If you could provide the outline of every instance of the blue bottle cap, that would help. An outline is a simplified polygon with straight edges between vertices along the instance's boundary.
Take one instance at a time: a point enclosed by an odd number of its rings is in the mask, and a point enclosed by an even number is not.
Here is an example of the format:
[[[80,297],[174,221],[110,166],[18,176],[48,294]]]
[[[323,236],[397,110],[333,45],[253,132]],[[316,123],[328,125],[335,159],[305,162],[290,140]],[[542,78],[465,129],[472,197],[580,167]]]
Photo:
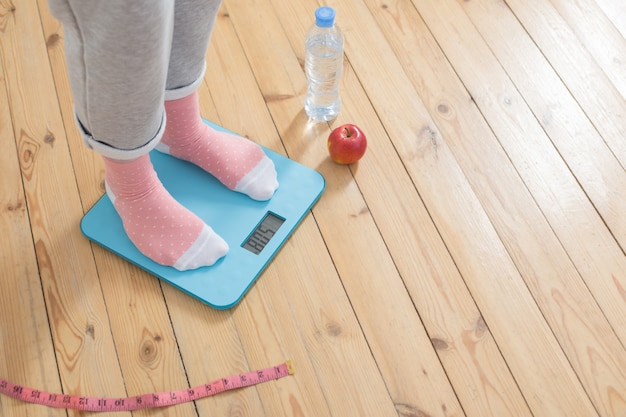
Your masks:
[[[327,6],[323,6],[316,9],[315,14],[315,18],[316,18],[315,22],[318,27],[324,27],[322,28],[332,27],[334,23],[335,16],[335,12],[333,8]]]

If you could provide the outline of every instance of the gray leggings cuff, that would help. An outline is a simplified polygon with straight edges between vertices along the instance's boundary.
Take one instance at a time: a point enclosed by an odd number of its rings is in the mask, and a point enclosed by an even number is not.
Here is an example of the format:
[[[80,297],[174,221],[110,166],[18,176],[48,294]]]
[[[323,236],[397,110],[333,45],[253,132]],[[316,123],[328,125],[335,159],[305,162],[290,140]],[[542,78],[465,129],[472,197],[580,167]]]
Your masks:
[[[205,62],[202,69],[201,74],[190,84],[179,88],[171,89],[166,89],[164,98],[166,102],[167,101],[177,100],[186,97],[194,92],[198,89],[204,78],[206,70],[206,62]]]
[[[117,160],[133,160],[148,153],[158,145],[164,133],[166,122],[165,112],[163,112],[161,124],[157,132],[154,137],[150,139],[147,143],[137,148],[128,150],[115,148],[96,139],[88,132],[84,128],[81,122],[80,122],[75,114],[76,123],[85,143],[87,147],[95,151],[105,157]]]

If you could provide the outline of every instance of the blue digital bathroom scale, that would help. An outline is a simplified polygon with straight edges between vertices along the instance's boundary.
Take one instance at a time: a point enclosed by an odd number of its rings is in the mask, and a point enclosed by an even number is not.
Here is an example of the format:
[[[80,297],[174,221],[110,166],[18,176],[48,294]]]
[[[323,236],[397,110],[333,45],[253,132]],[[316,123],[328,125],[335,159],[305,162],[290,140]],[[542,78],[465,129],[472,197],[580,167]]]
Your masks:
[[[126,235],[120,219],[106,194],[90,209],[81,221],[81,230],[87,238],[197,299],[217,309],[227,309],[238,303],[319,198],[325,187],[325,181],[321,174],[264,147],[265,152],[274,162],[278,176],[279,188],[269,201],[261,202],[253,200],[245,195],[229,190],[213,177],[198,167],[157,151],[152,151],[151,159],[161,181],[174,198],[204,220],[229,244],[230,250],[228,254],[212,266],[184,272],[157,264],[139,252]],[[207,122],[217,129],[226,130],[220,126]]]

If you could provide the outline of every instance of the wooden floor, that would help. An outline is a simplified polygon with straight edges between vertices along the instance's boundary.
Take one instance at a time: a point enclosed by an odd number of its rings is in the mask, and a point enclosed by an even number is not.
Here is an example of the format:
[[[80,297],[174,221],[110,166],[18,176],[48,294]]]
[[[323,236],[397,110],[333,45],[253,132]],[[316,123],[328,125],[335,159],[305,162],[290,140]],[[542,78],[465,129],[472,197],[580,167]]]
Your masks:
[[[317,1],[225,0],[208,54],[208,71],[201,91],[202,115],[322,173],[328,185],[324,195],[241,303],[229,311],[215,311],[89,242],[81,234],[78,221],[103,193],[103,168],[98,156],[84,147],[74,125],[64,57],[62,28],[49,14],[45,0],[0,0],[0,377],[37,389],[81,395],[117,397],[196,386],[223,376],[294,360],[295,376],[187,404],[137,412],[133,415],[202,416],[412,417],[439,416],[626,416],[626,2],[617,0],[331,0],[347,40],[341,116],[329,125],[308,123],[304,111],[303,40]],[[357,123],[366,132],[370,145],[364,159],[349,168],[329,161],[324,143],[331,128],[345,122]],[[0,416],[62,416],[67,412],[0,397]]]

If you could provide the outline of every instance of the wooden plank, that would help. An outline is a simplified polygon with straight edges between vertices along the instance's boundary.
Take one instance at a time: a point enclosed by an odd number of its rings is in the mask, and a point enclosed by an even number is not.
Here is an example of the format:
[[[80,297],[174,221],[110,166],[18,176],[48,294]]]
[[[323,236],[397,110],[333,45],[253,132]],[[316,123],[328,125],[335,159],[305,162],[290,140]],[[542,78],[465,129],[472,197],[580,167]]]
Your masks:
[[[588,204],[585,195],[579,191],[579,198],[573,200],[571,194],[579,188],[572,177],[569,181],[571,191],[562,183],[571,175],[566,168],[554,176],[545,167],[562,163],[557,155],[544,163],[538,162],[551,153],[548,139],[539,144],[537,134],[520,137],[520,132],[536,122],[523,107],[523,100],[508,93],[514,90],[488,48],[484,47],[480,37],[461,10],[451,5],[444,10],[439,3],[419,2],[418,8],[429,24],[439,44],[481,109],[477,111],[454,74],[446,65],[434,65],[446,60],[433,41],[423,37],[414,37],[415,30],[397,40],[396,50],[402,45],[421,45],[403,52],[414,60],[401,59],[413,78],[413,83],[428,103],[431,114],[436,115],[438,123],[490,217],[508,250],[577,371],[599,404],[620,403],[608,394],[610,387],[624,385],[624,374],[611,370],[623,368],[624,350],[617,338],[606,339],[601,335],[613,333],[602,312],[555,236],[515,172],[510,169],[509,158],[520,167],[543,173],[543,182],[549,184],[548,178],[560,179],[547,194],[557,196],[561,193],[579,204]],[[603,351],[615,363],[596,373],[598,364],[585,358],[589,349]],[[489,127],[480,124],[481,112],[509,151],[509,156],[503,154],[495,138],[489,134]],[[563,315],[564,305],[575,305],[586,312],[584,321],[575,327],[571,322],[581,322],[579,316],[568,309],[569,316]],[[597,329],[597,337],[572,337],[571,330]],[[509,97],[515,108],[508,117],[507,106],[501,106],[502,96]],[[597,215],[592,208],[582,222],[596,219]],[[532,142],[533,146],[520,151],[515,144]],[[490,23],[499,17],[490,15],[483,10],[482,14]],[[621,261],[623,257],[618,247],[611,257]],[[593,254],[603,259],[597,265],[602,264],[607,256],[602,250]],[[415,62],[431,62],[427,68],[415,66]],[[510,33],[512,23],[503,21]],[[569,340],[585,340],[578,345]],[[559,204],[558,199],[545,204]],[[607,230],[609,241],[615,246]],[[510,137],[513,144],[505,143]],[[611,377],[603,376],[607,370]],[[575,219],[569,218],[570,226]],[[393,24],[390,18],[387,27]]]
[[[310,166],[314,166],[326,173],[324,166],[328,161],[323,138],[328,134],[327,125],[321,125],[321,130],[308,125],[302,109],[304,87],[305,83],[300,65],[286,41],[278,31],[247,36],[242,30],[240,37],[248,55],[255,55],[251,62],[278,128],[291,157]],[[427,369],[433,369],[432,379],[436,387],[440,386],[437,380],[437,373],[441,376],[441,370],[437,371],[434,364],[427,364],[427,360],[414,356],[407,358],[407,352],[411,350],[411,341],[417,340],[421,335],[402,334],[408,338],[406,345],[391,347],[382,340],[386,331],[389,336],[398,334],[402,325],[389,319],[393,314],[395,306],[387,304],[387,295],[382,294],[384,300],[378,299],[380,303],[379,316],[375,318],[373,313],[360,320],[378,362],[388,360],[397,365],[401,363],[412,369],[420,369],[417,364],[423,360]],[[353,353],[341,363],[337,363],[336,359],[329,362],[329,366],[351,374],[349,378],[340,378],[342,384],[348,387],[356,381],[367,381],[368,389],[371,385],[376,397],[380,397],[379,391],[387,391],[379,388],[378,376],[374,382],[373,372],[367,370],[370,361],[357,352]],[[314,327],[322,330],[322,335],[329,334],[331,342],[334,335],[338,340],[328,346],[344,345],[346,341],[355,338],[346,314],[330,313],[341,305],[337,300],[336,307],[330,308],[323,314],[332,316]],[[307,311],[310,307],[312,316],[318,322],[315,311],[321,300],[330,299],[338,299],[337,295],[324,297],[318,300],[314,293],[328,293],[330,285],[324,282],[334,274],[322,270],[318,265],[316,277],[310,281],[305,278],[286,284],[293,288],[292,293],[302,292],[296,285],[302,282],[310,286],[322,287],[315,290],[307,289]],[[366,393],[350,394],[350,401],[358,401],[352,406],[347,406],[345,396],[335,391],[325,375],[324,391],[332,407],[340,406],[346,410],[341,415],[348,413],[361,414],[369,412],[369,404],[375,397]],[[355,248],[346,247],[334,260],[345,257],[353,260],[360,247],[365,249],[363,259],[370,258],[379,260],[380,264],[367,272],[373,276],[387,276],[383,273],[390,270],[386,253],[375,252],[374,248],[380,249],[379,238],[372,236],[373,243],[370,248],[365,248],[363,244],[357,244]],[[338,223],[337,219],[351,218],[355,214],[354,206],[361,210],[363,203],[359,201],[358,190],[352,186],[342,203],[341,196],[330,183],[326,193],[330,200],[338,199],[336,207],[340,211],[335,216],[334,223]],[[276,19],[270,6],[256,4],[255,10],[240,4],[234,11],[229,3],[228,7],[236,26],[242,27],[244,22],[261,19],[265,22]],[[429,400],[427,391],[435,388],[427,387],[424,391],[414,390],[407,404],[419,407],[437,414],[443,413],[437,393]],[[319,211],[323,200],[313,210],[318,222],[329,222],[328,214]],[[371,231],[371,220],[365,211],[361,217],[365,228]],[[424,382],[412,378],[398,383],[414,387]],[[282,46],[258,53],[260,44],[269,44]],[[273,68],[275,74],[270,78],[260,77],[267,67]],[[416,319],[408,314],[414,314],[412,305],[407,311],[407,327]],[[361,266],[356,266],[352,276],[361,275],[366,280]],[[390,283],[398,280],[395,269],[389,276]],[[296,312],[301,320],[312,320],[297,309]],[[390,285],[389,294],[398,294],[395,283]],[[384,359],[380,354],[381,344],[388,348]],[[399,298],[398,302],[400,306],[406,307],[405,298]],[[422,337],[427,342],[420,345],[432,350],[426,337]],[[455,405],[444,398],[442,403],[449,406]],[[355,363],[351,370],[342,370],[351,363]],[[292,58],[288,61],[283,57],[288,54],[292,54]],[[351,230],[361,221],[352,222]],[[366,288],[365,282],[360,282],[360,288]],[[383,332],[381,323],[384,322],[387,327]],[[281,60],[281,65],[271,64]],[[320,337],[316,336],[307,346]],[[308,258],[299,262],[311,262]],[[348,173],[343,172],[344,181]],[[365,296],[359,303],[366,302]],[[414,398],[417,392],[420,398]],[[357,309],[362,313],[362,306]],[[259,15],[251,16],[251,12]],[[310,264],[311,269],[317,268]],[[341,270],[342,275],[347,271]],[[372,288],[371,293],[377,292]],[[376,334],[375,329],[381,330]],[[402,407],[403,403],[395,406]]]
[[[173,326],[191,386],[197,386],[222,377],[252,370],[248,365],[240,340],[240,335],[232,319],[232,310],[220,311],[214,310],[172,287],[165,287],[164,291],[170,311]],[[197,401],[195,406],[199,415],[246,415],[263,416],[267,415],[261,405],[257,391],[251,387],[243,390],[230,391],[205,400]],[[283,362],[284,358],[274,363],[269,363],[259,366],[264,368]]]
[[[307,240],[303,233],[308,230],[319,233],[314,225],[299,229],[298,237],[294,236],[289,243],[289,249],[283,249],[280,256],[264,273],[260,280],[234,313],[234,319],[242,336],[241,341],[252,369],[273,363],[279,363],[286,358],[292,359],[296,370],[294,377],[275,386],[265,385],[257,387],[265,412],[267,416],[286,416],[299,415],[332,416],[330,407],[325,397],[316,369],[320,364],[315,361],[315,355],[310,355],[306,347],[312,343],[318,344],[324,338],[331,339],[335,336],[318,331],[317,338],[311,343],[311,331],[307,323],[301,324],[293,312],[300,298],[291,296],[290,291],[285,289],[284,280],[295,279],[302,269],[289,263],[298,256],[283,257],[283,253],[288,250],[296,253],[309,246],[290,242]],[[311,218],[304,221],[310,224]]]
[[[347,64],[342,86],[343,109],[334,126],[353,121],[363,128],[370,138],[366,155],[352,171],[354,179],[326,159],[319,164],[329,184],[339,184],[327,206],[317,208],[324,214],[316,217],[323,230],[332,253],[346,254],[336,256],[336,263],[359,316],[365,324],[370,322],[369,312],[375,304],[377,312],[393,312],[394,301],[376,298],[377,294],[391,292],[377,285],[387,285],[396,273],[386,273],[381,281],[372,271],[379,269],[360,259],[355,261],[351,249],[342,250],[348,235],[351,242],[369,241],[358,229],[367,228],[362,221],[337,222],[332,219],[342,215],[348,218],[364,216],[357,207],[339,210],[333,200],[353,188],[350,184],[355,180],[381,233],[414,303],[442,362],[466,415],[531,415],[489,331],[485,326],[476,307],[413,185],[369,102],[352,68]],[[436,415],[445,409],[451,414],[457,405],[448,399],[432,401],[434,411],[425,408],[421,393],[429,395],[422,387],[423,383],[433,383],[426,378],[416,377],[421,374],[419,361],[401,356],[405,350],[385,345],[377,361],[399,412],[404,413],[419,409]],[[275,9],[293,48],[301,59],[304,55],[302,37],[312,20],[311,13],[294,6],[275,2]],[[311,160],[313,164],[325,156],[325,136],[319,134],[309,140],[320,144]],[[413,339],[407,337],[416,325],[409,320],[401,324],[404,328],[399,337],[406,343]],[[420,352],[429,351],[431,347],[420,347],[417,355],[427,362],[434,360]],[[393,340],[393,333],[377,328],[383,339]],[[367,250],[357,243],[352,243],[358,252]],[[345,15],[338,15],[339,24],[344,25]],[[365,272],[354,266],[364,262]],[[396,22],[404,17],[404,13],[397,13]],[[412,27],[412,22],[399,22]],[[409,311],[401,316],[414,314]]]
[[[619,32],[621,33],[622,37],[626,37],[626,3],[621,1],[611,0],[595,0],[596,2]]]
[[[346,31],[353,34],[348,43],[347,56],[368,93],[405,163],[465,279],[499,345],[523,391],[527,391],[526,400],[536,413],[561,415],[594,413],[592,405],[587,399],[553,335],[543,318],[520,275],[450,152],[437,129],[410,86],[410,82],[392,54],[379,47],[377,40],[383,37],[369,17],[355,7],[340,3],[340,15],[350,16],[348,23],[355,22],[371,29],[366,32],[350,26]],[[533,334],[535,341],[540,340],[541,349],[554,357],[544,363],[545,357],[536,355],[537,344],[525,344],[523,340],[510,338],[509,333],[513,327],[523,333]],[[560,393],[553,391],[555,380],[561,380],[569,386]],[[555,405],[567,397],[577,399],[581,404],[565,403]],[[400,117],[404,114],[400,109],[412,109],[411,118]],[[486,276],[498,277],[500,279],[484,281]],[[385,78],[385,85],[375,82]],[[379,58],[373,63],[370,54]],[[517,294],[515,299],[510,299],[510,294]],[[553,382],[547,382],[559,374]],[[548,367],[554,368],[546,373]]]
[[[307,125],[302,109],[304,81],[299,68],[292,74],[285,74],[285,77],[291,77],[292,91],[285,85],[280,91],[280,96],[286,100],[270,100],[270,107],[291,156],[303,163],[317,167],[326,177],[328,186],[326,195],[314,210],[316,218],[324,230],[326,242],[333,241],[326,234],[333,225],[338,226],[346,219],[354,219],[337,235],[348,236],[353,243],[335,251],[334,261],[345,285],[345,277],[352,277],[352,290],[348,290],[352,300],[356,300],[359,305],[355,307],[379,367],[386,368],[383,372],[387,374],[401,363],[405,373],[396,374],[397,379],[388,381],[388,383],[411,395],[393,397],[397,409],[412,409],[439,416],[447,407],[450,412],[460,412],[457,404],[450,400],[450,389],[439,368],[430,343],[421,326],[394,267],[390,263],[380,239],[373,237],[377,232],[354,184],[350,185],[351,179],[350,173],[343,168],[338,171],[333,164],[329,164],[325,148],[325,138],[328,133],[328,126],[321,125],[319,130]],[[351,271],[337,265],[343,259],[353,261]],[[388,341],[399,337],[407,340],[401,346],[392,346]],[[337,193],[337,182],[347,185],[343,193]],[[372,237],[368,246],[367,240],[358,238],[369,231]],[[358,292],[367,292],[359,300],[354,297],[355,287]],[[415,378],[422,370],[427,370],[429,377]],[[391,317],[406,316],[404,323],[399,323]],[[360,261],[355,262],[355,253],[360,253]],[[375,312],[371,310],[372,305],[380,306]],[[380,276],[385,276],[385,281],[376,280]],[[306,20],[310,22],[311,16],[307,13]],[[397,304],[389,303],[392,298]],[[367,305],[367,313],[362,305]],[[307,146],[316,143],[320,146]],[[384,290],[379,287],[387,285]]]
[[[18,156],[3,72],[4,63],[2,59],[4,52],[0,46],[0,146],[3,150],[0,154],[0,233],[0,259],[2,260],[0,274],[0,377],[18,384],[29,384],[48,391],[60,392],[61,386],[55,361],[52,341],[30,228],[28,213],[19,164]],[[3,395],[0,399],[0,416],[28,416],[41,412],[41,407],[36,405],[26,405]],[[48,415],[54,416],[66,415],[64,410],[55,410]],[[6,35],[0,29],[0,38]],[[4,26],[0,19],[0,28]]]
[[[120,366],[128,395],[136,395],[153,392],[161,392],[189,388],[189,383],[184,365],[181,360],[177,335],[172,327],[167,306],[164,302],[164,297],[159,280],[100,247],[94,247],[94,252],[100,276],[100,280],[110,317],[112,333],[116,343]],[[197,410],[193,403],[187,403],[164,409],[149,410],[150,415],[177,416],[190,416],[197,415]],[[194,386],[210,381],[206,380]]]
[[[505,8],[499,7],[496,2],[476,1],[469,3],[461,3],[499,60],[534,113],[536,119],[558,149],[558,154],[549,148],[545,139],[543,148],[531,143],[534,137],[544,137],[538,127],[532,130],[538,134],[520,136],[499,134],[508,152],[579,271],[586,281],[622,341],[626,341],[623,300],[619,291],[626,283],[618,277],[626,277],[626,265],[622,248],[626,247],[626,222],[622,213],[626,212],[626,203],[623,198],[626,187],[626,174],[571,96],[531,41],[522,37],[523,31],[516,23],[514,16]],[[509,120],[503,120],[499,129],[505,130],[521,117],[516,104],[498,107],[492,117],[499,118],[510,111]],[[457,66],[468,65],[485,62],[486,57],[466,57],[466,61],[458,61]],[[464,81],[474,94],[486,78]],[[522,123],[529,125],[536,123],[529,114]],[[562,157],[568,165],[557,170]],[[516,35],[507,38],[515,42],[505,42],[504,33]],[[597,218],[596,209],[602,214],[605,224]],[[584,188],[585,194],[575,191],[580,185]],[[520,103],[522,99],[518,97],[510,100]],[[568,178],[570,169],[576,178]],[[525,143],[530,146],[523,148],[517,145]],[[587,198],[591,199],[593,206],[587,203]]]
[[[623,198],[623,192],[626,188],[626,172],[608,148],[593,125],[571,95],[558,76],[530,38],[524,35],[524,31],[507,7],[500,7],[494,1],[474,1],[461,3],[518,89],[533,112],[537,120],[548,135],[593,204],[599,212],[622,248],[626,247],[626,222],[623,218],[623,214],[626,210],[626,202]],[[567,213],[566,207],[557,204],[560,218],[563,212]],[[599,224],[590,224],[588,230],[598,230]],[[513,32],[515,36],[504,36]],[[570,206],[573,201],[566,201]],[[592,213],[594,208],[588,207]]]
[[[550,0],[553,6],[558,12],[606,75],[620,93],[622,98],[626,98],[626,40],[600,8],[594,0]]]
[[[57,361],[64,393],[103,396],[124,396],[125,392],[111,335],[109,322],[99,286],[98,278],[89,244],[80,234],[78,223],[82,212],[49,65],[45,41],[37,15],[35,1],[25,1],[13,7],[0,41],[2,50],[14,131],[18,142],[19,155],[39,269],[57,355]]]
[[[552,5],[542,0],[505,0],[507,4],[554,68],[617,158],[622,166],[626,168],[626,141],[623,140],[626,135],[626,102],[603,72],[590,54],[578,40],[570,28]]]

